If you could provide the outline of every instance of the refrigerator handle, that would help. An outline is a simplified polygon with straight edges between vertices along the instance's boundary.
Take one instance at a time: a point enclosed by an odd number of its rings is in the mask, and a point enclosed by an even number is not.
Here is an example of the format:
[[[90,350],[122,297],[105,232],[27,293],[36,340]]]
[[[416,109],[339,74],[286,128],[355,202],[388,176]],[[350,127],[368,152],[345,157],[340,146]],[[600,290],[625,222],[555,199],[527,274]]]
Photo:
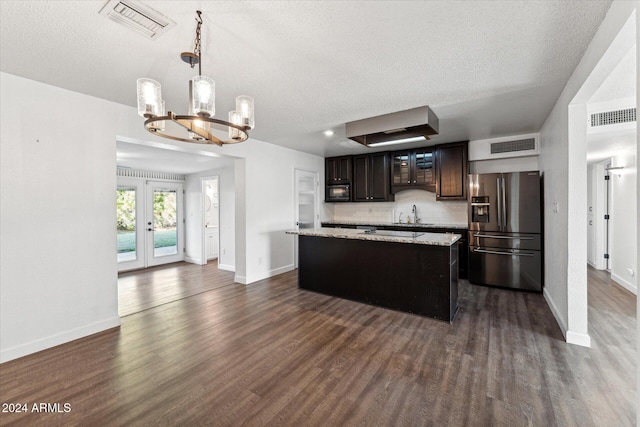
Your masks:
[[[497,217],[499,230],[502,231],[502,202],[501,187],[500,183],[501,181],[501,177],[496,178],[497,194],[497,210],[496,215]]]
[[[505,229],[507,229],[507,215],[506,196],[505,181],[504,177],[501,177],[501,187],[502,207],[502,211],[501,209],[502,217],[502,221],[501,221],[504,228]]]

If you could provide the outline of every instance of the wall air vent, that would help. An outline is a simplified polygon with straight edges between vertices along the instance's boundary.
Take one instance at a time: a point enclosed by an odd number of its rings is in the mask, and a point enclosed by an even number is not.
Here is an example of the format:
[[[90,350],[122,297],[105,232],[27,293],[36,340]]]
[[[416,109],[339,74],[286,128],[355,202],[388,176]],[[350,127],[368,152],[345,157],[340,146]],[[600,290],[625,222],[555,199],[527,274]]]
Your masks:
[[[113,21],[129,28],[152,39],[156,39],[175,25],[175,22],[162,14],[136,0],[109,0],[99,13]]]
[[[636,108],[629,108],[620,110],[597,113],[591,114],[591,127],[595,127],[616,124],[624,123],[633,122],[637,120],[636,115]]]
[[[531,150],[536,150],[535,138],[528,138],[517,140],[507,141],[491,143],[490,148],[490,154],[497,154],[515,152]]]

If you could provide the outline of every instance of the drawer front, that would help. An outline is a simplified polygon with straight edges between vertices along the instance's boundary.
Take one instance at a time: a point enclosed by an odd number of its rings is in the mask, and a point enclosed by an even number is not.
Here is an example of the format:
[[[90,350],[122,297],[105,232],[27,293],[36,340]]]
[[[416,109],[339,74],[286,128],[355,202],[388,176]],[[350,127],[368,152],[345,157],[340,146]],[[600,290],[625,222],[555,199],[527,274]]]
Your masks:
[[[470,246],[468,263],[469,267],[468,275],[470,282],[485,285],[490,285],[523,290],[542,291],[542,252],[531,250],[523,250]]]

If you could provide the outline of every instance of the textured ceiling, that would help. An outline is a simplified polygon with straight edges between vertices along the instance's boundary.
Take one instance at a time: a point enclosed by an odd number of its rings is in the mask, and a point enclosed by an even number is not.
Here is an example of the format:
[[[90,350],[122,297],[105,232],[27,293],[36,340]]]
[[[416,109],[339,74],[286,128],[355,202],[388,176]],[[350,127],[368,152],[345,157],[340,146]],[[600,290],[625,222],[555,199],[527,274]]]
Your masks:
[[[179,52],[193,50],[195,9],[203,10],[203,73],[216,80],[217,117],[225,118],[234,105],[235,95],[253,95],[256,105],[256,128],[250,135],[257,139],[320,155],[352,154],[371,150],[343,138],[345,122],[429,104],[440,119],[440,134],[431,139],[433,143],[486,138],[538,131],[606,13],[610,1],[303,1],[150,1],[143,2],[173,19],[178,25],[156,40],[150,40],[97,14],[106,1],[1,1],[0,6],[0,66],[3,71],[135,107],[135,81],[142,76],[161,81],[168,110],[186,113],[187,81],[196,73],[179,60]],[[329,139],[321,131],[332,128],[337,132]]]

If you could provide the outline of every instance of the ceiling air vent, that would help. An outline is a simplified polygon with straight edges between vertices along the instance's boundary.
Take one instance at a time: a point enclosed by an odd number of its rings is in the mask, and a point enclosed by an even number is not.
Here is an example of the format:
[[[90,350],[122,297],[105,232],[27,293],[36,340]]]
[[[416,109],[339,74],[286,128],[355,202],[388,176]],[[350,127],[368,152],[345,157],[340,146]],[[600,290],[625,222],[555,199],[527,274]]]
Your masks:
[[[525,139],[508,141],[492,143],[490,145],[490,150],[491,154],[495,154],[515,152],[531,150],[536,150],[535,142],[535,138],[529,138]]]
[[[159,12],[147,6],[136,0],[109,0],[99,13],[113,21],[129,28],[152,39],[156,39],[175,25],[175,22],[170,19]]]
[[[636,108],[627,108],[629,109],[618,110],[599,113],[591,114],[591,127],[595,127],[616,124],[632,122],[636,121]]]

